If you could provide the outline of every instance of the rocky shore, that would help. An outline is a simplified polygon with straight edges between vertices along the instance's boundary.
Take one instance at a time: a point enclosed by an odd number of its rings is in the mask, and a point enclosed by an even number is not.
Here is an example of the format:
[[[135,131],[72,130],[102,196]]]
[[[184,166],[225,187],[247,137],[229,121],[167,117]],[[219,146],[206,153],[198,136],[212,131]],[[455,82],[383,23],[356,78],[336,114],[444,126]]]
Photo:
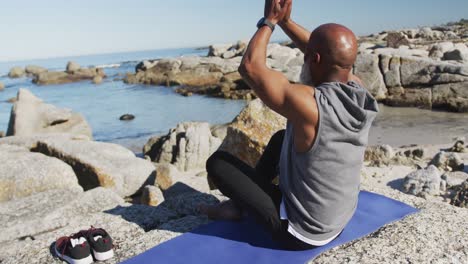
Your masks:
[[[353,72],[362,79],[365,85],[378,100],[389,106],[410,106],[430,109],[434,108],[457,112],[468,112],[468,22],[462,21],[432,28],[408,29],[377,34],[360,38],[359,54]],[[220,44],[210,46],[207,57],[183,57],[167,59],[143,61],[137,65],[134,74],[128,74],[124,81],[128,83],[136,83],[152,85],[177,86],[176,91],[183,95],[201,94],[230,99],[255,99],[255,95],[243,81],[237,71],[242,56],[247,44],[242,41],[235,44]],[[276,70],[283,72],[291,82],[298,82],[303,63],[304,55],[290,44],[269,44],[267,54],[267,65]]]
[[[259,99],[251,101],[231,123],[222,125],[194,122],[181,123],[164,135],[151,138],[143,148],[144,158],[137,157],[130,151],[118,145],[93,141],[88,135],[92,132],[84,118],[68,109],[61,109],[42,101],[27,90],[21,89],[18,94],[10,119],[12,133],[0,140],[0,184],[2,191],[0,198],[1,263],[62,263],[53,252],[54,240],[60,236],[68,235],[91,225],[105,228],[114,239],[116,257],[105,263],[118,263],[161,243],[212,221],[197,211],[196,206],[200,203],[216,204],[226,199],[207,178],[205,163],[210,154],[219,149],[228,151],[251,165],[255,164],[272,134],[284,127],[285,119],[268,109]],[[326,252],[311,263],[384,263],[388,262],[435,263],[466,263],[468,259],[467,223],[468,154],[465,139],[459,138],[451,145],[416,145],[394,148],[385,145],[368,147],[361,175],[361,189],[379,193],[420,208],[420,212],[395,223],[389,224],[367,237]]]
[[[31,77],[33,82],[39,85],[46,85],[61,84],[77,82],[85,80],[90,80],[96,84],[100,84],[106,76],[102,68],[83,68],[75,62],[71,61],[67,65],[65,71],[50,71],[47,69],[40,66],[33,65],[29,65],[24,68],[18,67],[13,67],[8,74],[8,77],[12,78]]]

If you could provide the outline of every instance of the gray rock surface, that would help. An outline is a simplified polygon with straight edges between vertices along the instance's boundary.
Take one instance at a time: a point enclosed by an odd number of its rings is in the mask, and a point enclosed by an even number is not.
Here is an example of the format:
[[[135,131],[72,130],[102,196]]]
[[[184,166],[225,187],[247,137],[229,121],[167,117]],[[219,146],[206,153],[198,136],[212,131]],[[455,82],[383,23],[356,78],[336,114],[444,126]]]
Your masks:
[[[149,161],[136,157],[134,153],[123,147],[115,144],[80,140],[46,139],[38,142],[35,150],[50,156],[56,157],[69,164],[77,171],[77,176],[80,184],[86,190],[101,186],[111,189],[123,197],[132,195],[145,186],[149,182],[154,181],[155,173],[155,168]]]
[[[35,96],[28,90],[24,89],[20,89],[17,95],[17,99],[12,108],[7,132],[7,136],[28,136],[43,133],[68,133],[78,135],[84,135],[90,138],[92,137],[91,128],[85,119],[81,114],[73,112],[69,109],[64,109],[58,108],[50,104],[46,104],[40,99]]]
[[[361,79],[365,86],[371,93],[375,98],[379,100],[385,98],[387,90],[383,77],[380,71],[379,64],[379,58],[377,55],[369,54],[360,54],[357,58],[354,68],[354,74],[358,76]]]
[[[82,191],[83,189],[79,184],[73,169],[67,164],[58,159],[46,156],[42,154],[29,152],[29,149],[17,146],[4,144],[0,144],[0,180],[0,202],[16,199],[23,197],[50,190],[61,189],[69,191]]]
[[[405,192],[415,195],[424,197],[427,195],[440,195],[441,176],[441,172],[435,166],[431,165],[425,169],[418,170],[407,175],[404,180],[403,184],[403,188]]]
[[[206,159],[218,148],[221,143],[220,139],[212,135],[209,124],[207,123],[188,122],[178,124],[176,128],[170,130],[166,136],[160,138],[154,143],[154,147],[146,147],[146,149],[155,149],[155,152],[148,152],[144,154],[150,156],[156,163],[169,163],[173,164],[181,171],[187,171],[195,169],[205,168]],[[155,140],[149,140],[152,142]]]

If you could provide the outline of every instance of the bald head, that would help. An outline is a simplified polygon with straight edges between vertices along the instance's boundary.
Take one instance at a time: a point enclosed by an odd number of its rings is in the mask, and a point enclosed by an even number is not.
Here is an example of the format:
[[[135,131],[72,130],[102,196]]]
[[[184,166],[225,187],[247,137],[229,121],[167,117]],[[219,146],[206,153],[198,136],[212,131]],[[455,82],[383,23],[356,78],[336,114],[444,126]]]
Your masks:
[[[346,70],[351,69],[356,59],[358,46],[356,37],[352,31],[346,27],[338,24],[324,24],[314,30],[311,35],[307,49],[307,53],[311,55],[317,52],[320,56],[320,60],[323,67],[337,70],[342,69]]]

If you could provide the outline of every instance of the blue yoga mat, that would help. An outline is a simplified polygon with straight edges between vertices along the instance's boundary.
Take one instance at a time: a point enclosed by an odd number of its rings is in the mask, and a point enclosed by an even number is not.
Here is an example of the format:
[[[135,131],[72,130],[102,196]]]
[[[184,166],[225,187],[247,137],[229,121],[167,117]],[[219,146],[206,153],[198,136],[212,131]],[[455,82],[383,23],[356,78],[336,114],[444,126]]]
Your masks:
[[[207,264],[250,263],[262,264],[281,263],[306,263],[325,251],[332,248],[363,237],[377,230],[384,225],[401,219],[407,215],[419,211],[415,208],[384,196],[362,190],[359,195],[358,207],[353,217],[340,235],[329,244],[309,250],[299,251],[282,250],[279,246],[262,227],[256,224],[253,218],[247,216],[238,222],[217,220],[199,227],[196,229],[161,244],[143,253],[124,262],[125,264],[158,263],[178,263],[182,264],[193,263]]]

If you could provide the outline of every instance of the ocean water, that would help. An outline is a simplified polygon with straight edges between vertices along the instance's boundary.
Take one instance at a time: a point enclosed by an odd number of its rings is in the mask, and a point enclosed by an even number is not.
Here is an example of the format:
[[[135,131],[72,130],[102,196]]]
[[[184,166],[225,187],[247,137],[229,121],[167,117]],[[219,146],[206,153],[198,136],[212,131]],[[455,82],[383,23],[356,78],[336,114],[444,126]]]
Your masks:
[[[184,97],[175,93],[173,88],[141,85],[128,85],[114,78],[120,78],[127,72],[133,72],[136,65],[140,60],[180,56],[205,55],[208,50],[184,49],[159,50],[121,53],[15,62],[0,62],[0,81],[6,85],[5,91],[0,92],[0,130],[6,131],[12,105],[4,101],[16,96],[19,88],[26,88],[45,101],[60,107],[71,109],[84,115],[92,127],[94,140],[117,143],[139,153],[149,137],[166,133],[178,123],[188,121],[202,121],[214,124],[230,122],[240,111],[245,106],[246,102],[212,98],[201,96]],[[463,136],[468,137],[468,113],[463,114],[424,110],[415,108],[394,108],[381,105],[379,114],[374,123],[369,136],[369,144],[388,144],[394,146],[413,144],[433,144],[450,143],[456,137]],[[5,76],[12,66],[39,65],[54,70],[63,70],[70,59],[84,66],[96,66],[103,67],[108,77],[101,85],[95,85],[88,81],[70,84],[45,86],[37,86],[28,78],[10,79]],[[120,121],[118,117],[128,113],[135,115],[137,119],[127,122]]]
[[[202,121],[214,124],[230,122],[240,111],[245,105],[244,101],[227,100],[195,95],[191,97],[184,97],[175,93],[173,88],[141,85],[129,85],[113,79],[123,76],[127,72],[133,72],[136,65],[140,60],[188,55],[205,55],[207,50],[183,49],[173,49],[171,50],[161,50],[63,58],[44,60],[0,63],[0,82],[4,83],[6,87],[4,91],[0,93],[0,130],[7,131],[8,123],[12,104],[4,102],[10,98],[15,96],[20,88],[26,88],[46,102],[64,108],[69,108],[84,115],[92,128],[94,140],[121,144],[136,152],[140,152],[142,147],[150,136],[164,134],[178,123],[188,121]],[[105,66],[104,70],[108,76],[102,84],[95,85],[89,81],[61,85],[39,86],[32,83],[30,78],[10,79],[5,76],[11,67],[32,64],[55,70],[63,70],[69,60],[77,61],[81,66]],[[137,116],[133,121],[120,121],[118,117],[128,113]]]

